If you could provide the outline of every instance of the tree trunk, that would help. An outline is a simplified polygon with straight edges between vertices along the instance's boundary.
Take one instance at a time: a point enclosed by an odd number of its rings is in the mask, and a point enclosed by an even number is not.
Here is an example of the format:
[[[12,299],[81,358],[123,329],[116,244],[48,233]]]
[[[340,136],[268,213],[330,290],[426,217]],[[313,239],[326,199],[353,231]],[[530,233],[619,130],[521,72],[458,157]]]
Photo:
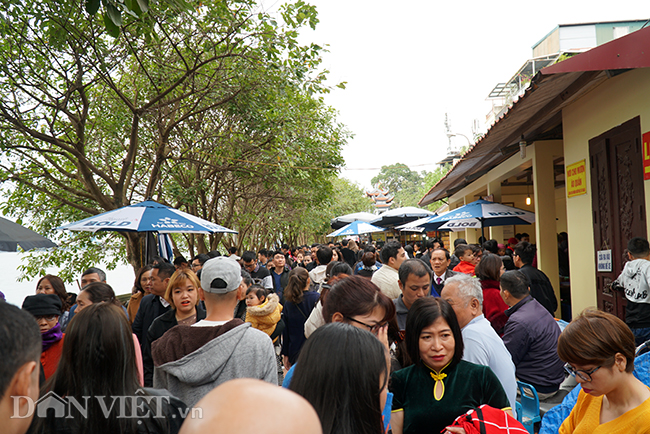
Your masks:
[[[136,232],[125,232],[126,244],[127,258],[136,273],[145,265],[143,238],[140,233]]]

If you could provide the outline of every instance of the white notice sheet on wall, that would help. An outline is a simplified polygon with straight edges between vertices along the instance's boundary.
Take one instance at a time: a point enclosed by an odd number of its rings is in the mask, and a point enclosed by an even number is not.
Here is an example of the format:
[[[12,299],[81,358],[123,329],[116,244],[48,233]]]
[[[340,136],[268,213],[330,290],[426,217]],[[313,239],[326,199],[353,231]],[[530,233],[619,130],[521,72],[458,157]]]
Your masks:
[[[612,250],[602,250],[597,252],[597,272],[610,272],[613,270],[612,259]]]

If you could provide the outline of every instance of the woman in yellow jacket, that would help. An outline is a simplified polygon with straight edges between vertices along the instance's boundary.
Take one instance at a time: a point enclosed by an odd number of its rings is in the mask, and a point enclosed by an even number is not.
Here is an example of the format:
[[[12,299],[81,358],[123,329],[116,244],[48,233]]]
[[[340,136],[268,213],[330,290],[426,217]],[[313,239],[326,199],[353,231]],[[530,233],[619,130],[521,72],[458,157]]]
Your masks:
[[[633,433],[637,434],[650,433],[650,389],[633,375],[635,351],[634,335],[625,323],[614,315],[594,310],[586,310],[571,322],[562,333],[558,342],[558,356],[567,363],[564,368],[575,378],[582,388],[575,406],[568,417],[559,428],[559,434],[624,434]]]

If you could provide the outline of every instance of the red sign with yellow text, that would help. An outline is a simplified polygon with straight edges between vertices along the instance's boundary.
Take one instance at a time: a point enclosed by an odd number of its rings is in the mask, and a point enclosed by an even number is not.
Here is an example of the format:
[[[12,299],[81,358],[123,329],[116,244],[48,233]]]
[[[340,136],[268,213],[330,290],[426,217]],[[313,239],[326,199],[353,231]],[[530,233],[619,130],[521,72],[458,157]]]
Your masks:
[[[586,161],[583,160],[566,167],[566,182],[567,194],[569,198],[580,195],[586,194]]]
[[[644,176],[644,180],[650,180],[650,132],[643,133],[643,158]]]

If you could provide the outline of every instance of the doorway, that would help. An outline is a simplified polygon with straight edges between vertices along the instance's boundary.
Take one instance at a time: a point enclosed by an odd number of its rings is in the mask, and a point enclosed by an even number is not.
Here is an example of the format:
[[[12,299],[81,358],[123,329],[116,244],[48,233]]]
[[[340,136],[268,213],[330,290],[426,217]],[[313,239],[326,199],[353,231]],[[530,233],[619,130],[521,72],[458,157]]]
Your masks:
[[[594,138],[589,141],[591,177],[594,242],[597,251],[611,251],[612,259],[612,272],[596,271],[598,309],[611,313],[624,320],[626,299],[623,293],[612,290],[611,283],[618,277],[626,261],[624,254],[628,241],[635,236],[647,237],[644,197],[640,118],[636,117]],[[597,263],[596,252],[593,252],[593,260]]]

